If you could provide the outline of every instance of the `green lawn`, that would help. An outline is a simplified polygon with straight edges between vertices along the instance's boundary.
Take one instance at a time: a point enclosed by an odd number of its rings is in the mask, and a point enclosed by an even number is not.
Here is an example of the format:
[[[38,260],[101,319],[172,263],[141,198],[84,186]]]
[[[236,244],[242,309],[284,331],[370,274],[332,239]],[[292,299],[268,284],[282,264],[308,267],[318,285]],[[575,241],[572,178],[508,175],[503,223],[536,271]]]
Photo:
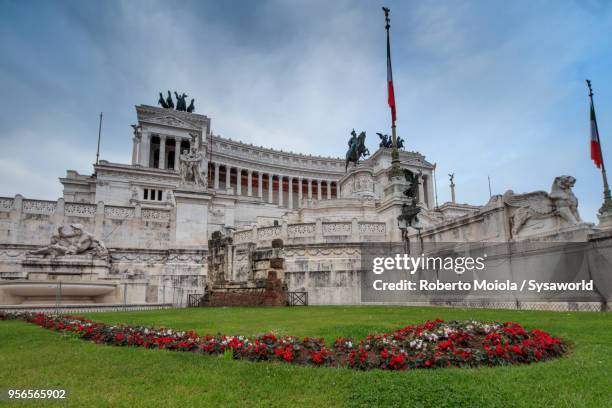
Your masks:
[[[371,332],[387,331],[434,318],[515,321],[530,329],[540,328],[571,343],[573,352],[564,358],[532,365],[493,368],[418,370],[399,372],[378,371],[358,372],[348,369],[315,368],[231,360],[188,353],[97,345],[68,337],[21,321],[0,321],[0,388],[65,388],[69,390],[68,402],[60,406],[190,407],[195,406],[295,406],[312,407],[349,406],[524,407],[612,407],[612,313],[568,313],[399,307],[308,307],[304,308],[210,308],[138,312],[92,313],[87,316],[97,321],[164,326],[180,329],[194,329],[200,334],[235,334],[254,335],[272,331],[282,334],[324,337],[329,341],[339,336],[360,338]]]

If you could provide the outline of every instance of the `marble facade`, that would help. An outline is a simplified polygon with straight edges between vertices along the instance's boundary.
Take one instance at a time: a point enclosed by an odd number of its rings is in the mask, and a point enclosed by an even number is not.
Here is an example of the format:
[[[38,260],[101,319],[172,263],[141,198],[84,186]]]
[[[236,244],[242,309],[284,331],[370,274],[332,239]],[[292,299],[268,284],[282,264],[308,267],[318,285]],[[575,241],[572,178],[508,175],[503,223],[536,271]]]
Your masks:
[[[136,108],[137,122],[132,126],[131,163],[116,163],[100,160],[91,175],[82,175],[71,169],[61,179],[64,196],[56,201],[32,200],[20,196],[0,198],[0,304],[20,303],[27,279],[58,280],[66,276],[30,274],[37,260],[28,259],[28,252],[45,245],[58,227],[78,223],[108,247],[109,259],[103,273],[85,275],[93,293],[104,286],[103,294],[89,300],[93,302],[165,303],[170,297],[168,289],[184,303],[187,294],[203,294],[208,278],[208,243],[214,232],[233,238],[229,250],[241,253],[270,247],[273,240],[280,239],[284,242],[285,282],[290,291],[307,291],[313,304],[359,303],[361,246],[368,243],[394,243],[403,242],[397,220],[404,202],[405,181],[389,179],[388,172],[391,165],[391,149],[381,148],[345,173],[343,159],[300,154],[255,146],[211,134],[211,119],[203,115],[139,104]],[[408,235],[426,242],[510,242],[519,239],[532,239],[588,242],[594,233],[602,233],[592,225],[572,220],[552,206],[559,202],[558,192],[496,195],[484,206],[452,203],[435,206],[434,165],[418,152],[399,151],[401,167],[420,175],[418,190],[420,199],[419,230],[411,229]],[[199,167],[203,182],[191,185],[182,181],[180,155],[195,148],[201,159]],[[232,265],[228,265],[227,276],[239,279]],[[595,259],[594,265],[607,264],[609,257]],[[605,234],[599,241],[609,246],[612,242]],[[548,212],[539,211],[543,203],[549,206]],[[7,281],[17,285],[8,290]]]
[[[210,134],[210,120],[207,116],[141,105],[136,107],[138,122],[133,128],[131,164],[112,163],[102,160],[95,168],[95,177],[82,175],[70,170],[60,180],[64,187],[64,199],[71,202],[96,203],[101,201],[108,205],[123,206],[139,203],[144,206],[160,208],[173,203],[172,193],[179,186],[177,151],[189,150],[192,133],[198,134],[197,142],[204,155],[203,167],[207,169],[208,190],[212,198],[209,208],[213,226],[208,232],[209,236],[220,227],[239,228],[264,219],[272,221],[281,217],[290,210],[299,209],[306,200],[331,200],[346,196],[348,192],[343,193],[340,184],[344,174],[344,159],[299,154],[254,146]],[[434,207],[433,165],[425,160],[424,156],[414,152],[400,152],[400,159],[407,168],[423,171],[424,206]],[[380,180],[384,179],[390,160],[390,149],[380,149],[365,161],[375,178],[369,189],[380,196]],[[219,220],[220,211],[226,215]]]

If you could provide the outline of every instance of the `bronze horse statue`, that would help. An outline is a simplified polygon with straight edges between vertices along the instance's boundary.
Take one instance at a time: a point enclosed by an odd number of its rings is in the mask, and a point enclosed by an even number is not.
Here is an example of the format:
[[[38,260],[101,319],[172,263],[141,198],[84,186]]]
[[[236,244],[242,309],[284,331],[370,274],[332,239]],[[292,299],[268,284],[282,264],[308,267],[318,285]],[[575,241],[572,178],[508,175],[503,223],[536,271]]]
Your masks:
[[[348,150],[346,154],[345,171],[346,172],[348,168],[349,163],[352,162],[356,166],[360,158],[368,156],[370,153],[365,144],[366,133],[363,130],[358,136],[354,130],[354,128],[351,133],[351,137],[348,143]]]

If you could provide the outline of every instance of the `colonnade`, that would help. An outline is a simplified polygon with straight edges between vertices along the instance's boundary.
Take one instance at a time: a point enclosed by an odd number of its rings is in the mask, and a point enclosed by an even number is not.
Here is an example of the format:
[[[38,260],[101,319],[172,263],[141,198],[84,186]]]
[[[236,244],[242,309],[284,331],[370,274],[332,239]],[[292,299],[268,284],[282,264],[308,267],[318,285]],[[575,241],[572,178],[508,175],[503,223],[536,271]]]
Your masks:
[[[132,164],[139,164],[142,166],[163,169],[172,169],[178,171],[179,162],[177,152],[181,152],[190,148],[190,141],[185,138],[143,133],[134,136],[133,141],[132,160]]]
[[[217,190],[221,190],[240,196],[257,197],[269,203],[290,208],[296,208],[299,201],[304,198],[322,200],[340,197],[340,186],[336,180],[294,176],[275,173],[264,172],[220,163],[209,163],[209,186]]]

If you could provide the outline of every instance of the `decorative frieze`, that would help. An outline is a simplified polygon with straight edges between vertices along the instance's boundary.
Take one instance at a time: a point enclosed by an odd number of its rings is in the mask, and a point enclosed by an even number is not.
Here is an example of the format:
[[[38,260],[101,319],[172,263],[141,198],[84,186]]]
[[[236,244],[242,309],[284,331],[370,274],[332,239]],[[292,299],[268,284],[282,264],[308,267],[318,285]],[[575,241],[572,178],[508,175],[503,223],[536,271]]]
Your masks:
[[[350,257],[358,261],[361,254],[360,249],[352,247],[318,247],[314,248],[287,248],[283,250],[283,253],[287,259],[295,257],[304,257],[306,256],[319,257],[323,256],[328,257],[332,256],[337,257]]]
[[[94,204],[72,203],[65,203],[65,216],[88,217],[94,217],[96,212],[97,206]]]
[[[134,207],[129,207],[109,206],[105,206],[105,217],[116,219],[126,219],[133,218],[135,213]]]
[[[315,229],[316,223],[308,223],[306,224],[296,224],[288,225],[287,229],[289,238],[296,238],[314,236],[315,234]]]
[[[179,263],[200,264],[206,264],[206,255],[194,253],[195,254],[180,254],[170,253],[167,258],[167,262],[172,263]]]
[[[11,210],[13,206],[14,199],[10,198],[0,198],[0,211],[11,211]]]
[[[0,260],[11,260],[25,258],[26,255],[28,251],[26,250],[22,250],[6,248],[7,249],[1,248],[4,246],[0,244]]]
[[[98,179],[122,181],[130,181],[140,183],[149,183],[171,187],[178,185],[178,175],[172,172],[162,175],[158,175],[142,173],[113,171],[105,169],[101,169]]]
[[[233,242],[237,244],[239,243],[243,243],[252,241],[253,234],[252,230],[247,230],[243,231],[235,232],[233,236]]]
[[[272,226],[274,227],[269,227],[259,228],[258,231],[258,240],[269,240],[277,238],[280,238],[281,234],[281,227],[279,226]]]
[[[122,251],[112,251],[111,256],[114,262],[144,263],[151,264],[168,264],[172,263],[193,264],[197,264],[201,265],[206,263],[206,255],[204,252],[184,253],[175,253],[171,252],[167,254],[158,252],[126,251]]]
[[[56,209],[57,202],[53,201],[31,200],[23,200],[23,210],[25,213],[42,214],[50,215],[54,213]]]
[[[331,222],[329,223],[323,223],[322,227],[324,235],[350,235],[352,230],[350,222]]]
[[[365,235],[369,235],[386,234],[386,224],[382,222],[359,222],[359,230],[360,234]]]
[[[166,210],[156,209],[142,209],[142,218],[146,220],[161,221],[169,221],[170,217],[170,212]]]

